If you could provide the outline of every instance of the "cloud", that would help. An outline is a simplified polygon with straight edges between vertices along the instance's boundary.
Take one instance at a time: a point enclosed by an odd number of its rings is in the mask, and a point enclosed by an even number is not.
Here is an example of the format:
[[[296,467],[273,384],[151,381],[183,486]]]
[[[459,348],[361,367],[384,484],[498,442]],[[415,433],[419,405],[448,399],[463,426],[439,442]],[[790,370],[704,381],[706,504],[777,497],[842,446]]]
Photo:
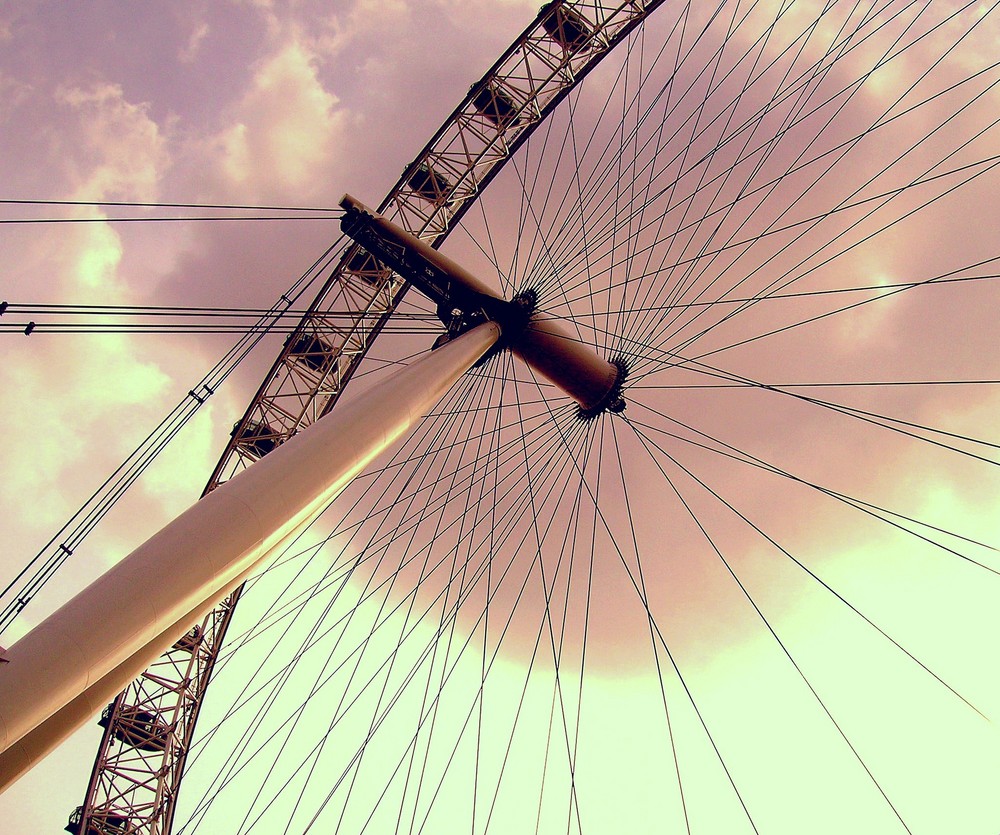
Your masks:
[[[149,115],[149,104],[128,102],[120,85],[107,82],[100,82],[85,87],[79,86],[58,88],[55,94],[56,102],[69,108],[75,118],[70,134],[56,140],[63,164],[71,179],[71,188],[78,199],[112,199],[150,200],[155,196],[159,181],[170,162],[165,139],[156,123]],[[71,136],[72,147],[66,140]]]
[[[194,61],[198,55],[203,42],[210,32],[210,25],[205,21],[201,21],[193,30],[187,42],[178,55],[178,60],[183,63],[190,63]]]
[[[42,326],[30,337],[8,344],[0,373],[0,390],[5,391],[4,430],[18,440],[5,451],[0,500],[7,514],[18,517],[21,532],[7,546],[21,564],[53,533],[187,391],[200,369],[210,367],[196,347],[178,346],[157,337],[106,333],[94,335],[52,335]],[[34,193],[79,200],[156,200],[172,165],[171,139],[150,115],[149,105],[128,100],[120,84],[96,80],[90,84],[57,86],[51,93],[52,122],[37,127],[45,141],[35,143],[30,171],[45,182],[34,186]],[[4,251],[9,267],[5,297],[12,302],[99,304],[147,303],[156,275],[177,256],[169,237],[159,236],[152,248],[136,228],[101,222],[105,214],[93,207],[78,207],[75,214],[94,222],[58,227],[41,227],[31,236],[8,237]],[[208,465],[206,450],[218,433],[209,418],[188,433],[188,443],[173,453],[172,469],[189,483],[203,479]],[[149,532],[181,503],[195,498],[200,484],[168,501],[162,488],[153,482],[148,492],[139,491],[132,505]],[[79,559],[90,568],[112,562],[136,544],[133,535],[120,537],[111,529]],[[197,468],[198,480],[187,473]]]
[[[48,337],[40,333],[11,347],[0,370],[0,388],[15,394],[5,415],[6,429],[23,440],[10,448],[5,456],[5,478],[0,490],[10,507],[17,507],[21,522],[41,526],[59,523],[83,493],[99,484],[89,462],[92,455],[123,456],[135,433],[161,405],[168,376],[153,363],[141,361],[141,348],[131,339],[116,333],[85,337]],[[89,224],[68,235],[60,235],[58,255],[50,256],[47,266],[58,271],[57,287],[42,292],[58,292],[60,297],[108,304],[128,298],[118,275],[123,247],[117,234],[104,224]],[[61,389],[59,398],[50,395],[55,384]]]
[[[210,15],[157,33],[155,56],[168,56],[160,76],[130,51],[155,24],[130,30],[114,3],[106,41],[78,37],[80,52],[34,47],[51,75],[29,73],[14,59],[0,76],[0,115],[25,151],[0,160],[0,172],[26,194],[247,202],[259,197],[327,201],[348,189],[374,204],[469,87],[535,14],[539,1],[390,3],[262,0],[214,7]],[[0,376],[5,401],[4,514],[18,532],[9,544],[12,562],[30,552],[21,542],[50,533],[191,384],[217,346],[181,337],[46,337],[9,337]],[[8,289],[23,299],[147,303],[269,303],[327,241],[329,227],[264,224],[129,226],[97,223],[56,232],[3,230]],[[767,393],[684,393],[671,400],[666,412],[817,481],[986,539],[993,535],[996,490],[952,461],[940,467],[924,446],[905,446],[891,433],[856,424],[813,406]],[[719,365],[772,381],[853,380],[972,376],[969,357],[980,357],[984,369],[995,356],[992,295],[968,289],[960,317],[931,288],[869,305],[858,311],[719,358]],[[670,493],[647,455],[629,471],[655,489],[634,491],[632,509],[639,518],[652,600],[688,670],[729,691],[749,729],[767,736],[785,703],[773,698],[754,646],[739,648],[753,615],[682,507],[664,511]],[[868,593],[891,605],[909,553],[891,536],[878,537],[831,501],[831,510],[806,489],[659,438],[670,451],[810,565],[856,580],[851,596]],[[658,689],[632,675],[632,661],[648,649],[648,625],[629,585],[611,542],[600,541],[587,671],[609,672],[586,692],[592,755],[576,773],[622,792],[647,790],[640,767],[615,773],[594,766],[646,748],[649,738],[628,738],[635,726],[604,721],[616,705],[619,717],[661,718]],[[255,368],[230,402],[223,392],[149,474],[127,510],[131,517],[87,545],[94,562],[110,561],[196,494],[233,419],[260,378]],[[828,276],[830,287],[921,279],[957,265],[941,242],[961,238],[964,264],[995,253],[995,233],[960,213],[940,211],[934,237],[895,233],[876,251],[840,259]],[[690,480],[677,475],[720,541],[755,545],[733,551],[786,631],[820,641],[830,623],[806,606],[824,593]],[[996,401],[957,394],[916,393],[901,388],[869,399],[844,390],[816,394],[973,435],[992,423]],[[875,132],[848,172],[835,171],[812,196],[817,205],[831,205],[895,149]],[[830,144],[861,128],[888,91],[861,103],[821,138]],[[938,117],[927,108],[893,134],[901,141],[923,136]],[[507,666],[512,683],[489,703],[515,704],[523,659],[519,653]],[[830,784],[809,770],[788,767],[790,785],[818,790]],[[537,577],[531,577],[524,634],[545,605]],[[788,6],[787,27],[807,22],[822,4],[806,1]],[[982,67],[994,59],[968,48],[951,59]],[[538,736],[544,737],[551,704],[539,695]],[[718,787],[707,779],[702,811],[718,803]],[[766,739],[747,747],[760,773]],[[989,592],[982,592],[983,629],[967,633],[988,635]],[[674,683],[668,700],[689,712],[684,695]],[[759,308],[760,329],[785,321]],[[655,736],[656,754],[665,760],[669,739]],[[669,774],[671,764],[657,760],[646,773]],[[929,604],[944,602],[933,583],[928,577]],[[993,191],[982,187],[977,205],[989,208]],[[636,561],[627,537],[621,538],[626,562]],[[41,828],[40,819],[17,813],[26,826]],[[687,769],[695,743],[682,746]],[[757,7],[773,18],[778,2]],[[648,419],[636,402],[627,415]],[[830,39],[817,31],[810,50]],[[516,778],[536,787],[527,769]],[[847,669],[844,684],[861,680]],[[960,320],[964,333],[946,334]],[[0,42],[12,36],[0,23]],[[580,618],[568,624],[580,636]]]
[[[230,113],[228,126],[222,129],[211,141],[219,151],[226,177],[245,194],[301,193],[315,190],[315,172],[325,167],[342,134],[343,116],[337,110],[338,98],[325,90],[317,76],[316,57],[307,46],[294,39],[265,60],[256,71],[249,91]]]
[[[92,337],[85,352],[64,350],[68,346],[39,338],[16,344],[0,370],[4,390],[17,393],[13,413],[7,417],[9,431],[40,438],[36,444],[14,446],[6,460],[5,498],[13,504],[24,504],[26,515],[51,524],[65,509],[40,497],[53,484],[66,485],[59,474],[91,453],[101,426],[122,407],[138,404],[163,390],[164,374],[151,365],[135,361],[136,347],[121,335]],[[101,84],[86,88],[67,88],[56,91],[55,100],[70,116],[66,132],[50,144],[43,166],[62,175],[63,195],[73,198],[99,199],[113,197],[149,198],[154,194],[159,173],[168,160],[157,126],[149,119],[143,106],[128,103],[117,85]],[[49,294],[68,301],[111,303],[125,301],[129,295],[118,272],[124,249],[119,235],[106,224],[88,223],[65,230],[44,232],[33,242],[13,249],[11,261],[17,264],[13,289],[33,301],[46,301]],[[55,376],[63,387],[63,396],[37,414],[32,404],[46,400]],[[25,502],[37,489],[39,496]],[[93,218],[101,215],[85,209]]]
[[[27,83],[7,75],[0,71],[0,124],[6,123],[11,117],[16,108],[24,102],[31,95],[32,87]]]

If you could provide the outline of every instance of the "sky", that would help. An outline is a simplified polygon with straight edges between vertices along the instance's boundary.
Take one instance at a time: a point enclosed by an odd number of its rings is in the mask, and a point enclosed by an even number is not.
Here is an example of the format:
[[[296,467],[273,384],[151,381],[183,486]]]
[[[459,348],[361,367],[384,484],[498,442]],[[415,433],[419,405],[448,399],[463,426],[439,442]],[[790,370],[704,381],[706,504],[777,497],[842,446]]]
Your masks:
[[[1000,22],[993,3],[835,3],[821,20],[819,1],[722,3],[719,17],[668,2],[649,31],[630,42],[629,74],[647,66],[661,41],[693,45],[667,96],[600,110],[622,64],[609,60],[502,176],[447,246],[493,285],[534,283],[551,313],[571,319],[606,352],[633,353],[626,417],[590,425],[579,507],[544,492],[581,479],[539,460],[538,506],[526,512],[516,464],[495,453],[491,498],[476,505],[473,541],[514,513],[511,542],[551,520],[552,538],[497,554],[526,585],[498,584],[490,619],[512,618],[486,686],[481,677],[498,637],[482,628],[483,585],[476,585],[424,677],[442,676],[466,636],[441,702],[437,748],[418,737],[428,774],[443,774],[430,827],[483,831],[487,794],[497,789],[490,827],[500,831],[746,832],[996,833],[1000,815],[995,789],[1000,753],[1000,679],[991,662],[997,636],[998,405],[997,375],[995,261],[1000,254],[992,157],[999,155],[995,58]],[[535,2],[435,1],[71,3],[0,3],[0,198],[334,207],[344,191],[376,205],[441,122],[537,12]],[[5,527],[0,579],[11,577],[230,346],[232,335],[45,334],[1,333],[0,418],[5,428],[0,501]],[[114,224],[113,209],[6,206],[3,218],[88,217],[102,222],[1,225],[2,297],[8,302],[268,307],[339,234],[335,220]],[[197,498],[229,433],[281,342],[275,336],[239,368],[24,615],[8,643]],[[560,158],[552,178],[571,194],[588,156],[566,113],[602,141],[656,139],[604,183],[588,212],[635,197],[651,171],[681,187],[652,199],[630,244],[590,238],[588,257],[535,244],[521,184],[546,152]],[[446,524],[471,513],[446,487],[469,458],[406,470],[426,480],[419,501],[446,507],[374,567],[367,564],[333,603],[318,595],[308,612],[352,612],[369,578],[380,583],[413,554],[384,600],[404,604],[373,633],[370,674],[411,622],[405,606],[434,608],[441,582],[421,566],[426,543],[460,536]],[[81,800],[100,731],[90,724],[0,799],[5,833],[56,832]],[[215,790],[211,779],[244,760],[225,751],[249,733],[239,718],[198,753],[183,800],[203,831],[275,831],[269,810],[235,811],[262,780],[270,750]],[[498,359],[456,395],[504,402],[469,420],[511,422],[493,440],[507,451],[553,427],[545,389]],[[395,821],[377,800],[427,695],[411,687],[370,746],[343,827],[358,832],[369,808]],[[719,297],[742,298],[787,275],[801,276],[785,295],[714,326],[695,342],[702,365],[667,363],[656,348],[681,352],[706,319],[658,321],[632,309]],[[617,261],[623,249],[644,273],[659,274],[641,250],[670,227],[684,255],[754,238],[718,259],[698,258],[677,295],[643,296]],[[860,9],[873,9],[865,40],[749,132],[736,128],[833,41]],[[304,586],[357,555],[350,504],[373,485],[405,492],[385,469],[347,495],[324,523],[339,536],[309,563]],[[268,634],[223,671],[216,686],[234,692],[310,633],[298,620]],[[321,642],[276,699],[279,714],[325,673],[337,647]],[[839,412],[758,387],[688,388],[743,378],[770,384],[838,383],[789,391],[842,404]],[[731,343],[839,308],[841,287],[872,303],[731,349]],[[366,731],[364,691],[328,746],[352,751]],[[286,566],[256,585],[243,625],[265,618]],[[366,530],[405,529],[411,505],[399,500],[373,514]],[[434,641],[433,613],[398,653],[400,671]],[[387,792],[418,826],[427,801],[391,781]],[[912,45],[868,76],[850,98],[823,98],[847,87],[901,42]],[[899,513],[888,523],[833,499],[832,492]],[[546,201],[541,177],[535,211],[574,224],[573,210]],[[797,482],[732,460],[737,449],[793,474]],[[324,689],[307,713],[321,728],[336,696]],[[424,347],[419,336],[378,348],[390,360]],[[890,432],[845,411],[853,408],[899,418]],[[285,742],[288,760],[319,737],[305,729]],[[729,28],[728,50],[753,56],[733,69],[716,51]],[[381,597],[360,604],[360,624],[379,622]],[[202,726],[210,729],[229,703],[209,697]],[[692,219],[730,201],[738,208],[696,228]],[[731,166],[740,176],[680,197]],[[303,804],[335,812],[325,786]],[[594,544],[567,548],[561,539],[589,529]],[[965,278],[892,294],[899,283]],[[841,386],[845,383],[923,381],[948,385]],[[479,771],[484,794],[470,799],[468,775]],[[759,71],[737,107],[723,104]],[[524,704],[512,747],[510,707]],[[901,643],[903,651],[873,633],[872,620]],[[342,767],[318,759],[326,783]],[[647,605],[639,605],[633,583],[641,573]],[[463,735],[466,715],[480,723],[477,736]],[[851,153],[818,176],[848,141]],[[667,639],[650,651],[653,623]],[[341,640],[364,641],[362,624]],[[849,203],[813,229],[811,220]]]

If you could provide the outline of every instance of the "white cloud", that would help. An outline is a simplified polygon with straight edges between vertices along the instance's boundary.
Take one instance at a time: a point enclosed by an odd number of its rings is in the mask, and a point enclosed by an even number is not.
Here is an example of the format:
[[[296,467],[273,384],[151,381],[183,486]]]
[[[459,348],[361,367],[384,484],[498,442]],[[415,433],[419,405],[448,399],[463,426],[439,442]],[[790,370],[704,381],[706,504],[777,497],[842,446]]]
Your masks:
[[[200,51],[201,46],[204,40],[210,32],[210,25],[206,22],[202,20],[193,30],[187,42],[178,54],[178,60],[183,63],[191,63],[196,59]]]
[[[16,108],[28,99],[32,92],[31,85],[20,80],[7,75],[0,71],[0,124],[7,122]],[[0,42],[3,42],[2,29],[0,29]]]
[[[0,505],[19,520],[22,535],[8,543],[11,561],[23,563],[112,471],[186,391],[199,369],[209,365],[196,352],[158,341],[156,337],[109,333],[74,336],[47,334],[40,316],[37,333],[10,344],[0,369],[0,388],[4,393],[4,430],[17,440],[4,453],[5,478],[0,486]],[[53,97],[55,108],[52,124],[39,126],[39,134],[51,140],[37,144],[33,167],[46,175],[45,194],[77,200],[156,200],[171,163],[170,143],[145,104],[129,102],[119,84],[101,82],[58,88]],[[67,226],[37,228],[32,235],[9,240],[5,254],[11,266],[6,296],[12,302],[107,304],[146,303],[157,274],[174,260],[178,243],[161,235],[156,248],[146,251],[143,238],[128,228],[102,222],[104,212],[81,206],[76,215],[96,221]],[[205,474],[205,448],[214,432],[210,421],[200,424],[194,439],[174,456],[174,465],[184,473],[188,462]],[[155,526],[165,515],[163,490],[153,485],[144,502],[143,523]],[[91,566],[119,557],[130,538],[126,536],[121,547],[91,547]]]
[[[128,429],[149,419],[144,408],[159,401],[167,384],[167,376],[154,364],[140,360],[141,352],[131,339],[119,334],[104,334],[80,338],[45,336],[42,332],[14,346],[0,370],[0,388],[17,396],[11,398],[5,411],[6,430],[29,442],[12,445],[5,456],[5,477],[0,492],[11,507],[18,507],[21,520],[47,526],[61,521],[75,497],[97,484],[90,468],[80,469],[90,456],[103,451],[119,457],[132,434]],[[62,235],[59,247],[45,265],[58,274],[58,288],[42,290],[80,301],[111,303],[126,298],[117,273],[123,250],[116,232],[103,224],[87,224],[71,235]],[[52,485],[58,485],[56,501],[51,500]],[[58,398],[51,397],[54,386],[61,392]]]
[[[230,181],[243,187],[245,192],[260,194],[274,191],[309,190],[318,170],[324,166],[337,146],[344,120],[337,108],[338,98],[325,90],[317,75],[316,58],[308,46],[293,38],[258,67],[249,91],[230,115],[230,124],[216,135],[211,143],[222,156],[222,169]]]
[[[155,195],[159,181],[169,164],[166,141],[157,124],[149,115],[149,105],[128,102],[120,85],[104,82],[85,87],[64,87],[56,91],[56,101],[71,109],[76,121],[71,134],[59,137],[64,165],[75,174],[74,193],[79,199],[150,199]]]

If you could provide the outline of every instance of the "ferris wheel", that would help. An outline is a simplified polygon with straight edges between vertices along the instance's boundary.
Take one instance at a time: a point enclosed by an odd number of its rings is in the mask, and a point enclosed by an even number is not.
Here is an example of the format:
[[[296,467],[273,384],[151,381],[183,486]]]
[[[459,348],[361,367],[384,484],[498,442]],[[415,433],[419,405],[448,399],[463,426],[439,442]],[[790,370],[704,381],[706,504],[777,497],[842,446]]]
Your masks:
[[[691,2],[550,2],[462,101],[377,207],[346,201],[345,237],[318,268],[326,280],[235,428],[206,493],[275,452],[292,436],[351,405],[435,344],[439,357],[485,319],[513,334],[514,306],[558,343],[586,347],[611,375],[597,397],[569,391],[558,370],[572,359],[523,364],[515,338],[469,370],[394,449],[384,453],[248,582],[187,631],[101,714],[104,733],[87,796],[67,828],[77,833],[254,832],[994,832],[1000,821],[996,790],[998,679],[988,660],[997,636],[997,329],[1000,230],[995,221],[999,152],[995,3]],[[501,308],[421,285],[421,275],[445,262],[477,279]],[[358,217],[387,228],[423,259],[417,266],[383,237],[358,231]],[[406,317],[425,326],[406,331],[387,326]]]

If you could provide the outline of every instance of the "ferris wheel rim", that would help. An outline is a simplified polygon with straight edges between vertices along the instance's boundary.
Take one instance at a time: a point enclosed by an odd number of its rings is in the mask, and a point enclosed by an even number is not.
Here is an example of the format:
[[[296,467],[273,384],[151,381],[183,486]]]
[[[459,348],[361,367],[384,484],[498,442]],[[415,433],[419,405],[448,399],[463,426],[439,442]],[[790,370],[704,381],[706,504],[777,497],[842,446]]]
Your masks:
[[[637,385],[639,385],[642,383],[637,382]]]
[[[431,202],[430,216],[415,213],[423,222],[407,229],[439,246],[497,173],[544,120],[618,43],[666,0],[616,0],[581,3],[577,0],[549,0],[515,41],[500,56],[433,135],[378,206],[380,211],[406,226],[405,205],[399,198],[408,192]],[[179,669],[175,651],[180,647],[184,681],[203,679],[197,695],[186,699],[193,705],[186,722],[173,721],[174,757],[156,765],[154,804],[144,804],[143,817],[157,820],[164,833],[171,832],[178,790],[192,736],[216,658],[243,587],[239,587],[190,633],[199,633],[195,651],[189,652],[184,639],[160,659],[167,671]],[[226,466],[246,455],[251,462],[281,442],[282,435],[261,431],[253,417],[267,397],[268,384],[294,359],[293,349],[301,333],[315,339],[316,330],[310,328],[332,288],[341,280],[361,250],[349,241],[317,261],[309,271],[331,270],[329,275],[254,394],[206,486],[207,493],[224,477]],[[432,178],[433,197],[428,196],[425,186],[412,184],[449,130],[478,111],[478,118],[496,131],[485,143],[485,154],[496,144],[500,145],[484,177],[477,178],[463,200],[450,193],[446,198]],[[372,299],[379,316],[372,326],[364,308],[355,315],[371,329],[369,335],[361,340],[345,373],[321,351],[323,364],[308,402],[292,425],[291,432],[330,411],[409,286],[376,265],[367,264],[354,272],[370,282],[372,270],[385,286],[384,300]],[[127,725],[136,711],[145,713],[142,705],[124,691],[105,710],[102,736],[83,804],[78,810],[78,826],[85,826],[95,810],[120,820],[122,809],[98,807],[96,794],[103,788],[106,797],[121,796],[108,784],[108,753],[124,720]],[[502,70],[506,61],[520,68],[539,58],[530,49],[542,43],[543,63],[548,63],[548,76],[533,80],[530,95],[519,102],[517,114],[507,114]],[[565,42],[567,28],[584,19],[577,5],[590,14],[589,44]],[[459,186],[482,161],[463,152],[469,169],[454,186]],[[201,646],[212,631],[220,637],[207,652]],[[480,98],[488,89],[494,97],[485,106]],[[333,373],[337,378],[332,388],[327,381]],[[326,399],[318,410],[311,403]],[[251,436],[241,449],[241,439]],[[146,698],[154,703],[158,693]]]

